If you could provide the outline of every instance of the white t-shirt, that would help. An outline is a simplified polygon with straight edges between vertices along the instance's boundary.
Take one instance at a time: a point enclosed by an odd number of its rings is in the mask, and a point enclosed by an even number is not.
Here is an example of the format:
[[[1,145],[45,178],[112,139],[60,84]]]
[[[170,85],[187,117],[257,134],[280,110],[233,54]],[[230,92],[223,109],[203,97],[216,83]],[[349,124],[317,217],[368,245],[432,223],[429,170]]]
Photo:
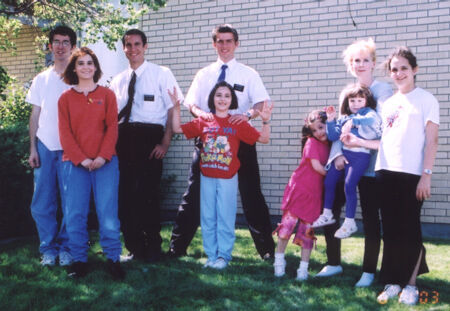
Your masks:
[[[169,68],[157,65],[150,62],[145,61],[142,65],[135,70],[136,74],[135,94],[131,112],[129,122],[139,122],[141,123],[166,125],[168,110],[174,106],[168,94],[168,90],[173,91],[173,88],[176,87],[179,100],[183,99],[183,95],[174,76]],[[132,75],[133,69],[129,67],[128,69],[122,72],[113,78],[110,88],[114,91],[117,99],[119,113],[126,105],[128,100],[128,87]]]
[[[268,94],[258,73],[252,68],[240,63],[233,59],[227,63],[228,67],[225,74],[225,81],[233,87],[237,96],[238,102],[238,109],[230,110],[230,114],[242,114],[252,108],[254,104],[270,99]],[[194,104],[204,111],[209,113],[208,98],[211,91],[216,84],[219,76],[221,72],[221,68],[224,63],[219,59],[217,61],[198,71],[190,87],[185,99],[184,104],[187,108]]]
[[[436,98],[430,93],[420,88],[415,88],[414,90],[406,94],[398,92],[388,99],[384,104],[382,109],[383,131],[376,163],[375,170],[387,170],[408,173],[418,175],[422,175],[425,141],[425,129],[428,121],[439,124],[439,104]]]
[[[50,67],[36,76],[33,80],[32,84],[27,94],[25,101],[41,108],[38,124],[37,136],[42,143],[51,151],[62,150],[59,138],[58,119],[58,100],[61,94],[66,90],[70,88],[70,86],[63,82],[61,77],[54,69],[54,67]]]

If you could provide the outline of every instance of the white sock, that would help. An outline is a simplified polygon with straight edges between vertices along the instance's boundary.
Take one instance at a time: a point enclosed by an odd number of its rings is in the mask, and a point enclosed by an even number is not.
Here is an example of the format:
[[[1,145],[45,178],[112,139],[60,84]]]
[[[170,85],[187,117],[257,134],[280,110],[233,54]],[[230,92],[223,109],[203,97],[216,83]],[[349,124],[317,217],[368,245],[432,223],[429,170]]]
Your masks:
[[[301,261],[300,262],[299,269],[305,271],[307,271],[308,270],[309,262]]]
[[[285,256],[285,254],[283,253],[275,253],[275,261],[283,261]]]
[[[346,217],[344,221],[344,224],[342,225],[356,225],[354,218],[348,218]]]
[[[327,208],[324,208],[323,212],[323,216],[324,215],[328,218],[333,218],[332,210]]]

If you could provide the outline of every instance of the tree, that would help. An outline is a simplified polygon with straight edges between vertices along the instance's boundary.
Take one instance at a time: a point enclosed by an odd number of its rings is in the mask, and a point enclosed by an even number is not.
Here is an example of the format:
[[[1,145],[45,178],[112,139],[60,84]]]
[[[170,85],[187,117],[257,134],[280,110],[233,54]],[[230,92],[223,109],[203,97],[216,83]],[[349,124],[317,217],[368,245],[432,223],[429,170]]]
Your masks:
[[[94,43],[101,40],[112,50],[115,44],[129,27],[138,23],[141,17],[151,9],[156,10],[166,5],[166,0],[118,0],[120,6],[114,6],[111,0],[3,0],[0,3],[0,27],[2,30],[0,33],[0,49],[5,50],[15,50],[14,40],[18,35],[23,24],[25,23],[36,26],[41,26],[44,31],[58,24],[66,24],[77,30],[85,32],[82,39],[83,43]],[[41,42],[45,42],[45,36],[38,39]]]

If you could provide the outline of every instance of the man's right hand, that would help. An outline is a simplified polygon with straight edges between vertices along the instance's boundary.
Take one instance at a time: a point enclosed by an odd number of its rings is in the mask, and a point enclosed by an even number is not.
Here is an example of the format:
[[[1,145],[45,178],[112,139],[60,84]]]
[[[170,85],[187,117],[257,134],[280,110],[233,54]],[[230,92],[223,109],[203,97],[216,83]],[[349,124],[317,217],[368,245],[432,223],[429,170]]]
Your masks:
[[[30,152],[30,155],[28,159],[28,162],[31,168],[36,168],[40,167],[40,161],[39,156],[36,150],[34,150]]]
[[[214,115],[212,113],[208,112],[203,112],[198,115],[198,116],[202,119],[206,121],[213,121],[214,119]]]

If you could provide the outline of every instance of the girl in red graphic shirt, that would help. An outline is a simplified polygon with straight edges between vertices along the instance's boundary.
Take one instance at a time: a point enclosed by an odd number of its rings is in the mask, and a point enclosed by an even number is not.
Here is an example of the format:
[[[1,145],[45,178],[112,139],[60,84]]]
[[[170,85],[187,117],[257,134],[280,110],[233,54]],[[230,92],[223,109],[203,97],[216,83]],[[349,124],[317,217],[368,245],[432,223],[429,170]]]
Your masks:
[[[188,138],[201,137],[203,146],[200,157],[201,180],[200,187],[200,198],[201,224],[204,250],[208,258],[204,267],[210,267],[216,269],[225,269],[230,261],[235,238],[234,234],[237,203],[237,191],[238,183],[237,174],[240,164],[237,155],[240,141],[250,144],[257,142],[268,143],[270,134],[269,121],[272,109],[265,101],[263,110],[259,113],[263,122],[261,132],[259,132],[246,122],[235,124],[229,122],[229,110],[238,108],[237,97],[231,85],[223,81],[216,84],[209,95],[208,104],[210,110],[214,112],[214,117],[211,121],[198,118],[188,123],[180,125],[180,104],[175,90],[169,93],[174,104],[173,123],[173,132],[182,133]]]

